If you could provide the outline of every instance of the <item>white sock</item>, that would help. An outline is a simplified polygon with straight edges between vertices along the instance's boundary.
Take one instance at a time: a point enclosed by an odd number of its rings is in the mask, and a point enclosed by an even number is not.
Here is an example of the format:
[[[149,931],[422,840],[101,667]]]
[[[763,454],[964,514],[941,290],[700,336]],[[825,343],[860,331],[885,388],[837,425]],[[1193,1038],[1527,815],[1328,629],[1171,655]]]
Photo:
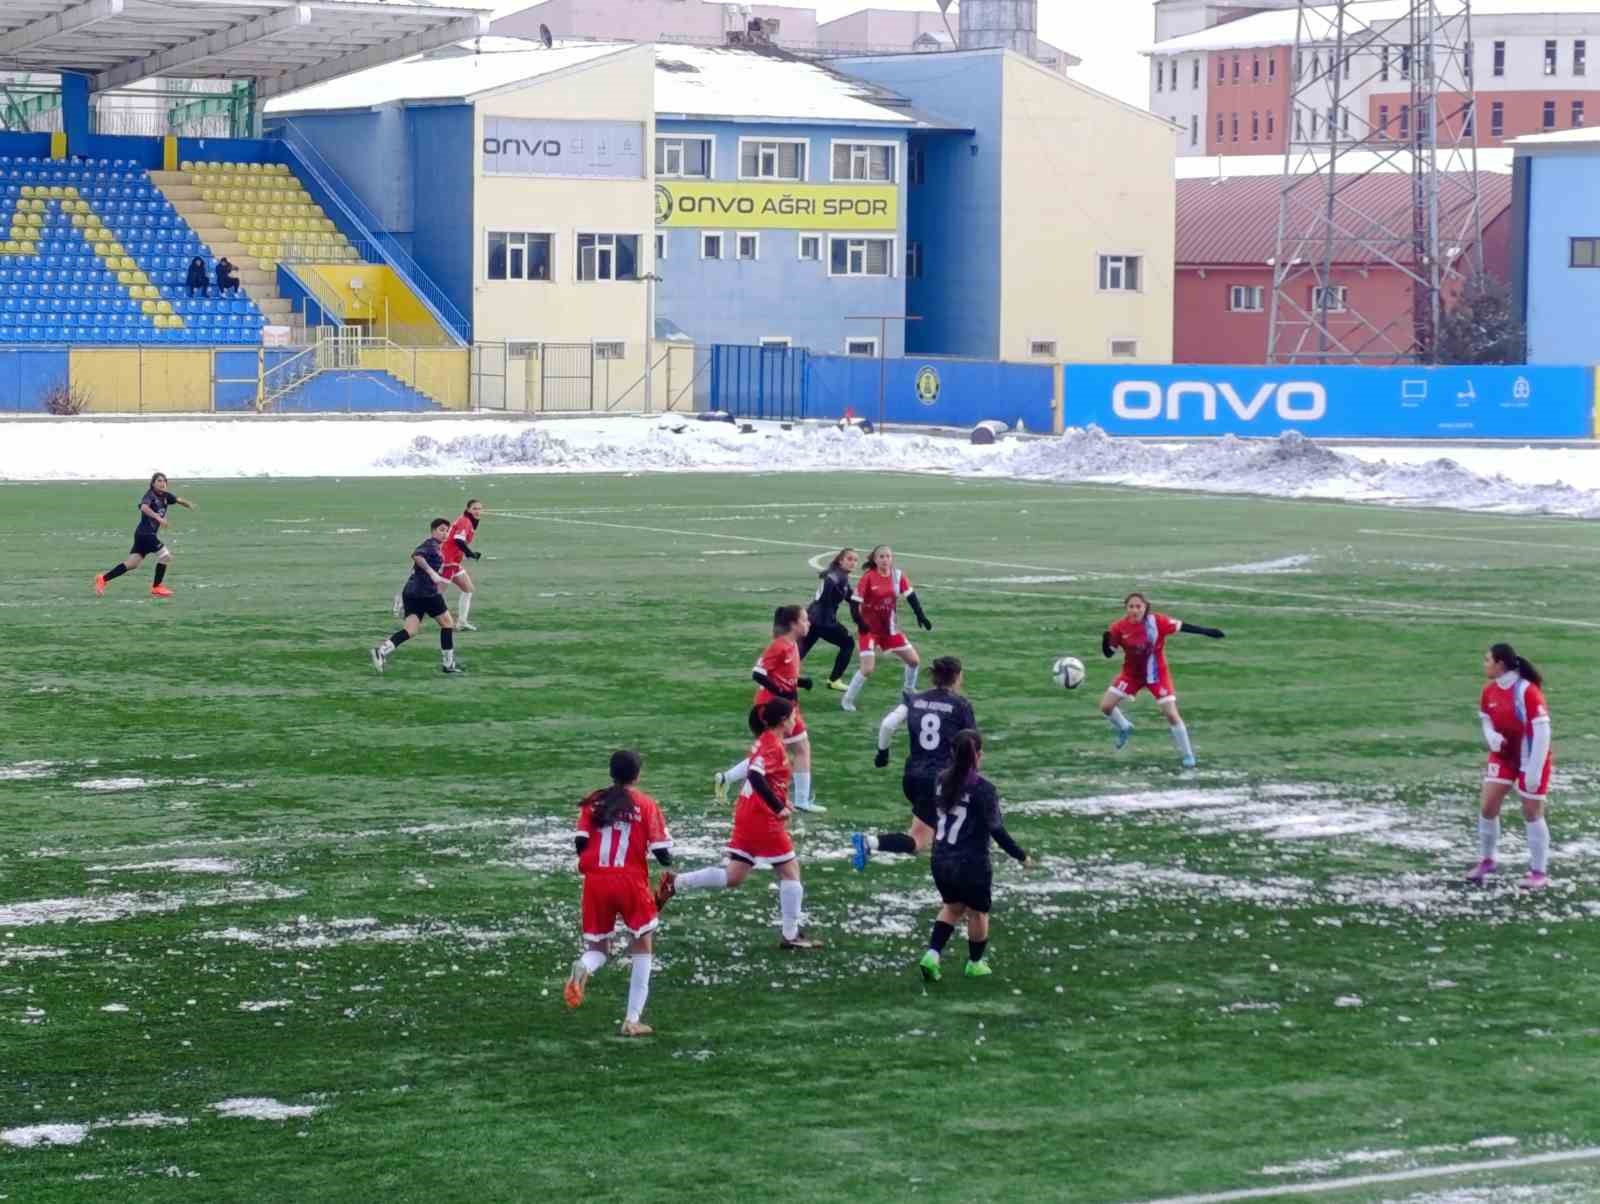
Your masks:
[[[728,885],[727,868],[719,866],[707,868],[678,875],[675,880],[676,890],[725,889]]]
[[[1106,716],[1112,727],[1120,732],[1131,729],[1131,722],[1123,715],[1119,706],[1113,708]]]
[[[1490,819],[1480,815],[1478,821],[1478,830],[1481,860],[1494,860],[1495,853],[1500,832],[1500,822],[1498,818]]]
[[[801,909],[803,897],[803,884],[798,880],[780,880],[779,887],[782,936],[786,939],[792,940],[798,937]]]
[[[749,759],[745,759],[723,772],[722,778],[726,784],[740,784],[747,778],[750,764]]]
[[[809,803],[813,801],[811,788],[812,774],[809,770],[802,772],[795,772],[793,776],[794,784],[794,801],[797,805],[801,803]]]
[[[874,852],[879,851],[879,837],[874,834],[867,834],[865,838],[868,849]]]
[[[1530,869],[1541,874],[1547,871],[1550,843],[1550,836],[1547,821],[1542,817],[1526,824],[1526,835],[1530,857]]]
[[[904,666],[903,681],[903,688],[908,691],[913,691],[916,689],[919,671],[919,666],[908,664]]]
[[[858,670],[854,674],[846,690],[844,701],[853,705],[859,695],[867,680],[866,676]]]
[[[455,657],[454,648],[442,650],[442,662],[446,667],[453,666],[455,662]]]
[[[391,639],[387,638],[379,645],[378,650],[380,654],[386,656],[392,654],[395,650],[395,645]]]
[[[630,980],[626,1018],[628,1023],[639,1024],[648,996],[649,982],[652,969],[653,959],[651,954],[633,954],[632,959],[632,971]]]
[[[1171,738],[1176,748],[1184,758],[1193,758],[1193,751],[1186,725],[1181,722],[1170,727]]]
[[[599,971],[608,962],[607,954],[601,951],[593,949],[588,949],[582,955],[580,960],[583,966],[591,975]]]
[[[462,592],[459,598],[459,619],[463,624],[467,622],[473,595],[471,592]]]

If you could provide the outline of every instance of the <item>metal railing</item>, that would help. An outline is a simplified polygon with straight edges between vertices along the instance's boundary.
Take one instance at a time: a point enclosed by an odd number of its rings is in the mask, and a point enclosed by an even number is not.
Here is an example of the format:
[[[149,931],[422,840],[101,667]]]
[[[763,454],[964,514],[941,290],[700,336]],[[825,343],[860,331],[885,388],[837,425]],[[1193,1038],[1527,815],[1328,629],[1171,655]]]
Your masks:
[[[470,364],[470,404],[474,410],[529,413],[667,412],[701,409],[709,394],[710,348],[687,343],[657,341],[651,349],[652,388],[646,389],[645,354],[643,343],[579,343],[512,340],[473,343]]]
[[[325,210],[336,210],[358,234],[352,241],[359,252],[387,264],[407,280],[446,330],[464,343],[470,339],[470,322],[391,234],[384,230],[381,222],[291,120],[284,120],[268,132],[278,137],[289,152],[304,182]]]

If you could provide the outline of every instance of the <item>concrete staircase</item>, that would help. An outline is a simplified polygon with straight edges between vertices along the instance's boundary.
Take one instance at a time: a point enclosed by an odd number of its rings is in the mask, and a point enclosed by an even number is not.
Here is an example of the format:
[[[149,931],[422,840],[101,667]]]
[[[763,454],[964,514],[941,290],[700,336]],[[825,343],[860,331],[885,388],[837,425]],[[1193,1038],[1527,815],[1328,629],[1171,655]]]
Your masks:
[[[305,341],[303,318],[294,312],[291,301],[283,297],[277,288],[275,268],[264,270],[229,229],[211,203],[202,199],[201,190],[192,183],[190,174],[179,171],[153,171],[149,173],[152,183],[165,195],[217,258],[226,257],[238,267],[242,288],[264,315],[269,325],[291,326],[296,342]]]

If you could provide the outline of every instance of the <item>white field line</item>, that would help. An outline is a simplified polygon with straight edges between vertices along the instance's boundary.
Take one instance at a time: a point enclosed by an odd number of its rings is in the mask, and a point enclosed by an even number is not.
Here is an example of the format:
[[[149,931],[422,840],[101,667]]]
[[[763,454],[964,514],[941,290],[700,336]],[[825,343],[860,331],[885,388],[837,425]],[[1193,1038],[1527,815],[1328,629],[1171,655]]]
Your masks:
[[[1439,534],[1412,529],[1359,529],[1359,534],[1431,541],[1459,542],[1492,545],[1567,551],[1579,551],[1592,553],[1600,551],[1600,543],[1583,545],[1538,542],[1516,539],[1495,539],[1480,537]]]
[[[1343,606],[1379,607],[1396,614],[1428,614],[1447,617],[1539,623],[1587,629],[1600,629],[1600,622],[1463,608],[1441,607],[1354,596],[1314,593],[1190,580],[1181,573],[1162,574],[1160,579],[1179,580],[1191,588],[1299,599]],[[694,539],[722,539],[780,547],[818,550],[817,542],[793,541],[701,530],[695,531],[631,524],[501,511],[499,517],[678,536]],[[1049,574],[1073,574],[1090,579],[1128,581],[1135,575],[1129,574],[963,558],[909,551],[905,554],[911,559],[955,564],[970,567],[995,568]]]
[[[1531,1155],[1480,1162],[1449,1164],[1428,1168],[1370,1174],[1296,1184],[1285,1184],[1220,1192],[1170,1197],[1147,1201],[1143,1204],[1226,1204],[1233,1201],[1272,1199],[1289,1196],[1306,1196],[1394,1183],[1478,1174],[1491,1171],[1512,1170],[1541,1166],[1600,1161],[1600,1145],[1567,1151]]]

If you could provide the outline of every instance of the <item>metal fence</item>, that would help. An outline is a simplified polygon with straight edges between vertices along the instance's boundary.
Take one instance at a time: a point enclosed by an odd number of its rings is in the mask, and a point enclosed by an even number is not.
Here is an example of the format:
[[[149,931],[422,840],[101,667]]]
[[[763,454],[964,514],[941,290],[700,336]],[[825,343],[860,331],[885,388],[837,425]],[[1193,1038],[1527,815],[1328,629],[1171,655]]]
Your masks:
[[[659,342],[651,347],[648,379],[643,341],[582,343],[511,340],[475,343],[471,349],[469,377],[472,409],[537,413],[670,412],[704,408],[710,396],[711,349],[687,343]]]

